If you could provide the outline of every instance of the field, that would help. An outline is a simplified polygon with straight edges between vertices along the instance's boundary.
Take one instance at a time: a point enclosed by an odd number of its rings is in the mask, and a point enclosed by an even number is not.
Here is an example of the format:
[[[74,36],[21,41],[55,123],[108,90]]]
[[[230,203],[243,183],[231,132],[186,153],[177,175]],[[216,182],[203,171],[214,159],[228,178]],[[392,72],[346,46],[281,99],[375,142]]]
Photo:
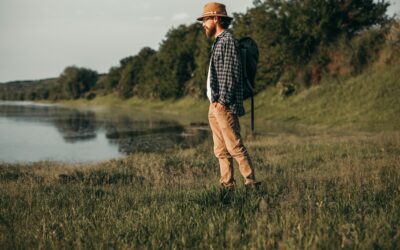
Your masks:
[[[257,96],[257,134],[248,133],[248,117],[242,120],[246,144],[253,159],[257,177],[262,183],[258,190],[245,190],[241,177],[236,172],[237,188],[233,191],[222,190],[218,185],[218,163],[212,152],[211,137],[195,148],[184,149],[178,148],[162,153],[137,153],[122,159],[84,165],[72,165],[53,162],[40,162],[29,164],[0,164],[0,249],[38,248],[111,248],[136,248],[253,249],[400,249],[400,243],[400,100],[399,65],[384,70],[372,71],[336,84],[332,82],[306,90],[286,99],[278,95],[279,89],[270,89]],[[133,105],[170,112],[172,116],[181,114],[189,116],[184,122],[204,120],[205,111],[196,112],[207,107],[205,102],[198,104],[192,100],[153,102],[141,100],[115,101],[111,98],[107,105],[128,109]],[[74,105],[99,105],[82,102]]]

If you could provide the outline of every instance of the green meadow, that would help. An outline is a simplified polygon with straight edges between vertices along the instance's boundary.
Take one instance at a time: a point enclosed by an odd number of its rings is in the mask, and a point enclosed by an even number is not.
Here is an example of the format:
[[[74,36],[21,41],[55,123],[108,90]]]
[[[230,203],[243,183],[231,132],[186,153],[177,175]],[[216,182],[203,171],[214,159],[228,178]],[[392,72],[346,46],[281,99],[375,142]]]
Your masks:
[[[52,162],[39,162],[27,164],[0,164],[0,249],[62,249],[66,248],[105,249],[329,249],[400,249],[400,65],[371,68],[358,76],[345,79],[331,79],[318,86],[299,91],[292,96],[281,97],[279,88],[271,87],[256,96],[256,132],[252,135],[249,130],[249,114],[241,120],[246,145],[253,159],[257,177],[262,183],[258,190],[246,190],[236,170],[237,189],[228,191],[218,186],[219,172],[217,159],[213,156],[211,136],[194,148],[177,148],[161,153],[135,153],[121,159],[89,164],[72,164]],[[184,124],[207,121],[207,102],[186,98],[180,100],[152,101],[133,98],[126,101],[119,100],[112,96],[103,96],[90,101],[82,100],[63,103],[70,106],[101,107],[105,113],[109,110],[131,113],[158,113],[178,119]]]

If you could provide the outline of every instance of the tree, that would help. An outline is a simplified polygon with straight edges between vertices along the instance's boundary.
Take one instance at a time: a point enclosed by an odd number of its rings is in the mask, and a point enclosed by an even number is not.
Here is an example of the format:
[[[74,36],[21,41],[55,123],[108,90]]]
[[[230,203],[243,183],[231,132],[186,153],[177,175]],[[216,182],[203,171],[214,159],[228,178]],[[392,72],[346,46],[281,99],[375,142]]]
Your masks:
[[[86,92],[87,92],[96,84],[98,77],[98,72],[85,68],[79,68],[75,66],[69,66],[64,69],[63,73],[59,76],[58,82],[63,86],[65,98],[69,98],[76,99],[82,96]]]
[[[159,51],[157,54],[157,60],[152,62],[156,63],[159,70],[155,71],[155,79],[158,84],[157,89],[154,89],[155,95],[162,99],[169,98],[177,98],[184,95],[186,86],[191,78],[193,77],[196,66],[195,54],[196,56],[199,46],[198,41],[198,37],[201,33],[202,30],[199,23],[196,23],[189,26],[181,25],[179,27],[171,29],[166,35],[166,39],[161,43]]]
[[[121,60],[121,73],[117,88],[117,91],[120,97],[127,98],[131,97],[133,95],[134,89],[136,85],[140,84],[144,77],[142,77],[143,73],[144,65],[146,65],[149,60],[154,56],[156,52],[152,49],[148,47],[144,47],[138,54],[138,55]]]
[[[101,88],[107,90],[105,91],[110,91],[115,89],[118,84],[119,80],[121,76],[121,68],[119,67],[114,66],[110,68],[108,73],[107,75],[101,83]]]
[[[201,98],[206,98],[206,85],[207,79],[208,69],[210,58],[210,52],[212,43],[212,39],[207,39],[204,34],[199,34],[197,38],[196,45],[197,43],[197,49],[194,56],[195,60],[195,68],[192,77],[188,83],[185,87],[185,94],[189,94],[196,97]],[[202,29],[199,27],[200,31]]]
[[[326,61],[326,57],[321,51],[336,43],[341,38],[349,40],[360,32],[376,25],[384,25],[388,19],[385,13],[389,4],[384,0],[376,2],[372,0],[266,0],[262,2],[258,0],[254,2],[256,6],[243,14],[235,14],[234,30],[237,37],[250,35],[257,41],[260,47],[260,61],[257,82],[257,86],[265,86],[269,84],[275,84],[285,71],[298,72],[308,66],[313,60],[323,65]]]

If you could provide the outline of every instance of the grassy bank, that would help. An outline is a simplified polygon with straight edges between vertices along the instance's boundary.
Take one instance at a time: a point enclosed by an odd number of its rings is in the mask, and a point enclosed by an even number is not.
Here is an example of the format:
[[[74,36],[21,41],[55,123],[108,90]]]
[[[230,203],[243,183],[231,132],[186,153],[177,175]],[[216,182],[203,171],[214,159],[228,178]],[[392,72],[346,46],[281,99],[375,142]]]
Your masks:
[[[341,80],[337,79],[333,80],[327,80],[319,86],[311,88],[291,97],[283,98],[278,95],[278,89],[261,93],[257,98],[257,105],[260,110],[257,114],[262,114],[261,123],[267,121],[314,125],[323,125],[333,128],[338,128],[362,130],[374,131],[389,130],[400,130],[400,65],[393,65],[383,68],[374,67],[370,69],[358,76]]]
[[[193,148],[183,149],[177,148],[161,153],[136,153],[122,159],[84,165],[74,165],[51,162],[40,162],[29,164],[0,164],[0,247],[6,249],[33,248],[151,248],[239,249],[248,248],[258,249],[273,248],[306,249],[398,249],[400,245],[400,129],[400,103],[399,65],[382,70],[372,70],[352,79],[327,83],[287,98],[280,97],[278,89],[269,89],[256,97],[256,135],[244,139],[253,159],[257,175],[262,184],[259,190],[245,190],[240,176],[236,173],[238,187],[233,193],[218,188],[218,162],[212,154],[211,138]],[[189,99],[162,102],[133,99],[122,101],[107,95],[91,101],[76,101],[63,103],[75,107],[102,107],[109,112],[121,112],[173,116],[187,123],[206,120],[207,102]],[[245,131],[249,123],[247,115],[242,122]]]

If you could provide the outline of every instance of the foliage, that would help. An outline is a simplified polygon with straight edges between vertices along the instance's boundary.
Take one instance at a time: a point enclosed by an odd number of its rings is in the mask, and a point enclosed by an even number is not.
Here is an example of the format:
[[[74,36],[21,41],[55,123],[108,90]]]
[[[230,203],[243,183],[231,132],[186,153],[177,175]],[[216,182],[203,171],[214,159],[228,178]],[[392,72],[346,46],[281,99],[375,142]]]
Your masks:
[[[138,54],[138,55],[121,60],[121,74],[118,83],[117,87],[117,91],[120,96],[124,98],[128,98],[132,96],[136,85],[140,84],[143,78],[143,69],[145,66],[156,53],[152,48],[144,47]]]
[[[135,56],[125,58],[120,61],[120,66],[111,68],[103,88],[110,89],[116,88],[118,95],[124,98],[128,98],[134,95],[147,98],[157,98],[161,99],[182,97],[186,92],[188,82],[193,78],[195,71],[200,63],[197,58],[199,55],[199,39],[201,31],[199,24],[188,25],[190,26],[183,25],[169,30],[158,51],[148,48],[144,48]]]
[[[62,92],[59,83],[57,83],[58,78],[52,78],[48,79],[44,79],[36,81],[17,81],[1,84],[0,85],[0,100],[57,100],[62,98],[61,93]]]
[[[234,33],[237,38],[248,36],[252,37],[257,43],[259,47],[260,54],[255,86],[257,92],[269,85],[275,84],[283,73],[284,53],[283,54],[284,48],[280,36],[283,31],[281,30],[283,26],[277,16],[275,12],[267,11],[265,4],[260,4],[249,10],[244,14],[235,14],[234,16],[233,29]]]
[[[202,34],[198,34],[197,43],[198,48],[195,55],[195,64],[196,66],[193,72],[193,75],[186,86],[185,93],[198,98],[206,98],[206,86],[208,70],[210,57],[210,52],[211,48],[212,40],[206,38],[206,36]]]
[[[156,76],[161,89],[159,96],[161,98],[175,98],[183,96],[186,85],[193,75],[196,66],[195,63],[195,56],[198,49],[198,36],[203,35],[199,24],[194,24],[189,26],[181,25],[177,29],[172,29],[167,33],[166,38],[161,44],[158,54],[159,65],[162,70],[158,71],[162,74]]]
[[[400,57],[400,19],[398,18],[393,20],[392,20],[390,24],[388,34],[387,32],[385,41],[386,45],[386,49],[382,52],[388,54],[385,59],[385,64],[392,63],[397,63]]]
[[[385,36],[386,32],[384,32],[380,29],[372,29],[363,33],[352,40],[351,43],[352,51],[350,55],[350,64],[354,69],[353,71],[357,73],[361,73],[363,69],[377,58],[378,54],[381,50],[382,47],[385,43]]]
[[[305,69],[309,65],[319,71],[330,61],[323,52],[327,48],[333,47],[341,38],[349,41],[362,31],[376,25],[384,25],[389,21],[385,13],[389,4],[383,0],[376,3],[372,0],[345,0],[341,1],[331,0],[309,0],[305,1],[295,0],[280,1],[276,0],[267,0],[263,2],[255,1],[256,6],[243,14],[235,14],[234,30],[237,36],[252,36],[261,46],[260,70],[258,78],[261,87],[271,84],[275,84],[285,71],[291,71],[298,72]],[[311,76],[319,80],[321,76]],[[362,54],[362,49],[358,52]]]
[[[112,92],[113,89],[115,89],[119,81],[120,77],[120,68],[114,66],[110,68],[107,75],[104,79],[104,80],[99,83],[102,84],[98,87],[107,91]]]
[[[162,99],[171,98],[178,98],[184,95],[186,86],[188,82],[194,75],[194,71],[197,67],[195,58],[199,47],[198,43],[199,35],[201,30],[197,23],[189,26],[182,25],[177,28],[171,29],[166,35],[166,39],[160,44],[160,48],[156,55],[151,58],[147,63],[142,64],[141,73],[137,87],[134,88],[134,92],[137,96],[149,98],[158,98]]]
[[[97,72],[86,68],[79,68],[75,66],[70,66],[65,68],[63,72],[60,76],[58,80],[64,90],[65,97],[68,98],[76,99],[80,97],[85,93],[92,89],[97,82],[98,76]]]

